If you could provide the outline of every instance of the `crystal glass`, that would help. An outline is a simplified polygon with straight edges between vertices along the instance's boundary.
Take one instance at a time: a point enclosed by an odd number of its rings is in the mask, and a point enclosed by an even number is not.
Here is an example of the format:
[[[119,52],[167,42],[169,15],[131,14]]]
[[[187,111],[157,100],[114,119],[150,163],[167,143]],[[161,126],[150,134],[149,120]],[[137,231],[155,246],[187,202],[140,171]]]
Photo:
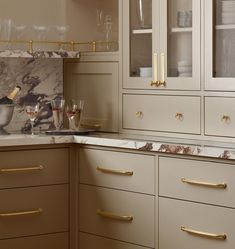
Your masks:
[[[56,32],[57,32],[59,41],[62,42],[66,41],[66,33],[70,30],[70,26],[67,25],[63,26],[57,26],[59,25],[55,26]],[[63,44],[60,44],[59,49],[59,50],[63,51],[64,49]]]
[[[34,122],[39,113],[39,103],[29,103],[31,104],[27,104],[25,107],[25,111],[27,115],[30,120],[31,124],[31,135],[34,135]]]
[[[65,100],[63,99],[55,99],[51,101],[51,103],[53,115],[54,127],[55,125],[56,130],[60,130],[62,128],[63,120],[63,115]]]
[[[107,15],[106,14],[104,23],[105,35],[105,40],[107,44],[106,45],[106,50],[108,51],[110,50],[110,46],[109,42],[111,41],[110,37],[111,35],[113,22],[112,24],[112,17],[111,15]]]
[[[43,26],[33,25],[33,29],[36,35],[36,40],[40,42],[42,42],[46,41],[48,32],[49,31],[49,27],[45,26]],[[46,45],[42,43],[43,44],[34,45],[34,49],[36,46],[36,49],[40,51],[41,50],[46,50]]]
[[[71,100],[67,102],[65,109],[66,115],[69,121],[69,129],[74,130],[79,130],[82,116],[83,107],[84,105],[84,101],[82,100]]]

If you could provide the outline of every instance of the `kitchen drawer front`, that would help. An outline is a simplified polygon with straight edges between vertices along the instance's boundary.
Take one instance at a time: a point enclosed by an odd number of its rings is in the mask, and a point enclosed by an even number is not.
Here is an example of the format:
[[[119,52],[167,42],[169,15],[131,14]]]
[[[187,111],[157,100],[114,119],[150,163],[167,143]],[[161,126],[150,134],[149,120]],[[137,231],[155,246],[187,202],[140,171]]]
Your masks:
[[[146,130],[153,131],[174,132],[194,134],[200,134],[200,97],[188,96],[143,95],[135,95],[123,94],[123,129],[129,129]]]
[[[155,162],[155,156],[118,152],[89,149],[81,149],[80,152],[79,162],[80,168],[80,182],[82,183],[113,188],[127,190],[144,193],[154,194]]]
[[[3,188],[23,187],[30,186],[45,185],[63,183],[68,183],[69,159],[69,152],[67,148],[62,148],[60,149],[52,149],[30,150],[0,152],[0,189]]]
[[[219,207],[176,200],[165,198],[159,198],[159,248],[162,249],[176,248],[185,249],[229,249],[234,248],[235,242],[235,210],[227,208]],[[187,229],[194,230],[197,232],[203,232],[211,234],[207,236],[200,236],[194,233],[190,233],[182,230],[181,227]],[[222,237],[216,239],[211,235],[219,235]],[[227,235],[226,239],[221,235]]]
[[[59,185],[55,186],[48,186],[25,188],[1,190],[0,193],[0,239],[17,237],[33,235],[68,231],[68,185]],[[26,212],[28,213],[21,213]]]
[[[80,240],[79,238],[80,245],[79,249],[122,249],[146,249],[148,248],[144,247],[123,242],[106,238],[98,236],[92,235],[85,233],[80,232]]]
[[[234,98],[214,97],[205,97],[205,135],[222,136],[224,136],[235,137],[235,111],[234,113],[235,100]]]
[[[43,235],[38,236],[34,236],[18,238],[2,240],[0,240],[0,248],[3,249],[69,249],[69,240],[68,242],[69,234],[67,233],[59,233],[55,234]]]
[[[80,231],[94,234],[140,245],[154,248],[154,228],[155,218],[154,213],[155,205],[154,207],[155,200],[154,196],[134,193],[123,191],[101,188],[80,184]],[[116,217],[103,217],[109,215],[109,214]],[[130,220],[132,216],[134,220]],[[129,217],[122,217],[127,216]]]
[[[235,198],[234,200],[235,192],[235,165],[202,161],[175,158],[159,157],[159,195],[162,196],[177,198],[181,199],[201,202],[231,207],[235,207]]]

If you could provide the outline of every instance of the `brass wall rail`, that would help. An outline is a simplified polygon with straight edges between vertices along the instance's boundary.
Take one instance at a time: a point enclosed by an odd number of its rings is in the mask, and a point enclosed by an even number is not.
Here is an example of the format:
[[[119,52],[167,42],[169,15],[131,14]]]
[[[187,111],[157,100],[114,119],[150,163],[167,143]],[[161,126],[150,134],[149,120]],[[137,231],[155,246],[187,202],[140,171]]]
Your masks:
[[[85,52],[98,52],[97,49],[97,45],[107,44],[105,45],[112,44],[118,44],[118,42],[116,41],[108,41],[110,42],[102,41],[96,41],[80,42],[72,41],[74,40],[68,41],[55,41],[57,40],[51,41],[47,41],[29,40],[0,40],[0,43],[13,44],[26,44],[24,45],[28,46],[28,52],[33,54],[34,50],[33,48],[34,44],[52,44],[57,45],[60,47],[64,45],[68,46],[69,48],[68,52],[69,51],[76,51],[76,49],[78,46],[87,45],[91,47],[91,50]]]

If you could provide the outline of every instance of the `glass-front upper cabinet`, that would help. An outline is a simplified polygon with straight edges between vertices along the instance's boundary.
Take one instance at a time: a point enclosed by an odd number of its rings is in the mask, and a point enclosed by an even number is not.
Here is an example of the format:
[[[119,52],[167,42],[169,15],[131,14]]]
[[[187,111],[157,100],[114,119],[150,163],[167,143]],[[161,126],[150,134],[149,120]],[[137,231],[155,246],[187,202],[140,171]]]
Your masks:
[[[205,0],[205,13],[207,13],[205,17],[205,84],[206,90],[210,90],[233,91],[235,90],[235,1],[221,0]]]
[[[128,0],[124,5],[124,75],[124,88],[141,89],[196,90],[200,90],[200,0]]]

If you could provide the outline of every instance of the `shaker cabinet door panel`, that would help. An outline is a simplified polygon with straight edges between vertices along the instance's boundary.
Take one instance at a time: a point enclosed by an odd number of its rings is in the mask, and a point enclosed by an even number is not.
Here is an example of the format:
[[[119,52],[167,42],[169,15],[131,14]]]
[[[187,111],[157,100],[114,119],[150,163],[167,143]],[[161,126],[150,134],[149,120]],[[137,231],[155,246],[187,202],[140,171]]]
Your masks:
[[[114,132],[118,131],[118,83],[119,79],[118,72],[118,62],[81,62],[77,63],[66,63],[65,68],[65,82],[64,86],[65,96],[66,99],[84,99],[84,108],[82,116],[82,127],[92,128],[96,129],[100,131],[110,131]]]

